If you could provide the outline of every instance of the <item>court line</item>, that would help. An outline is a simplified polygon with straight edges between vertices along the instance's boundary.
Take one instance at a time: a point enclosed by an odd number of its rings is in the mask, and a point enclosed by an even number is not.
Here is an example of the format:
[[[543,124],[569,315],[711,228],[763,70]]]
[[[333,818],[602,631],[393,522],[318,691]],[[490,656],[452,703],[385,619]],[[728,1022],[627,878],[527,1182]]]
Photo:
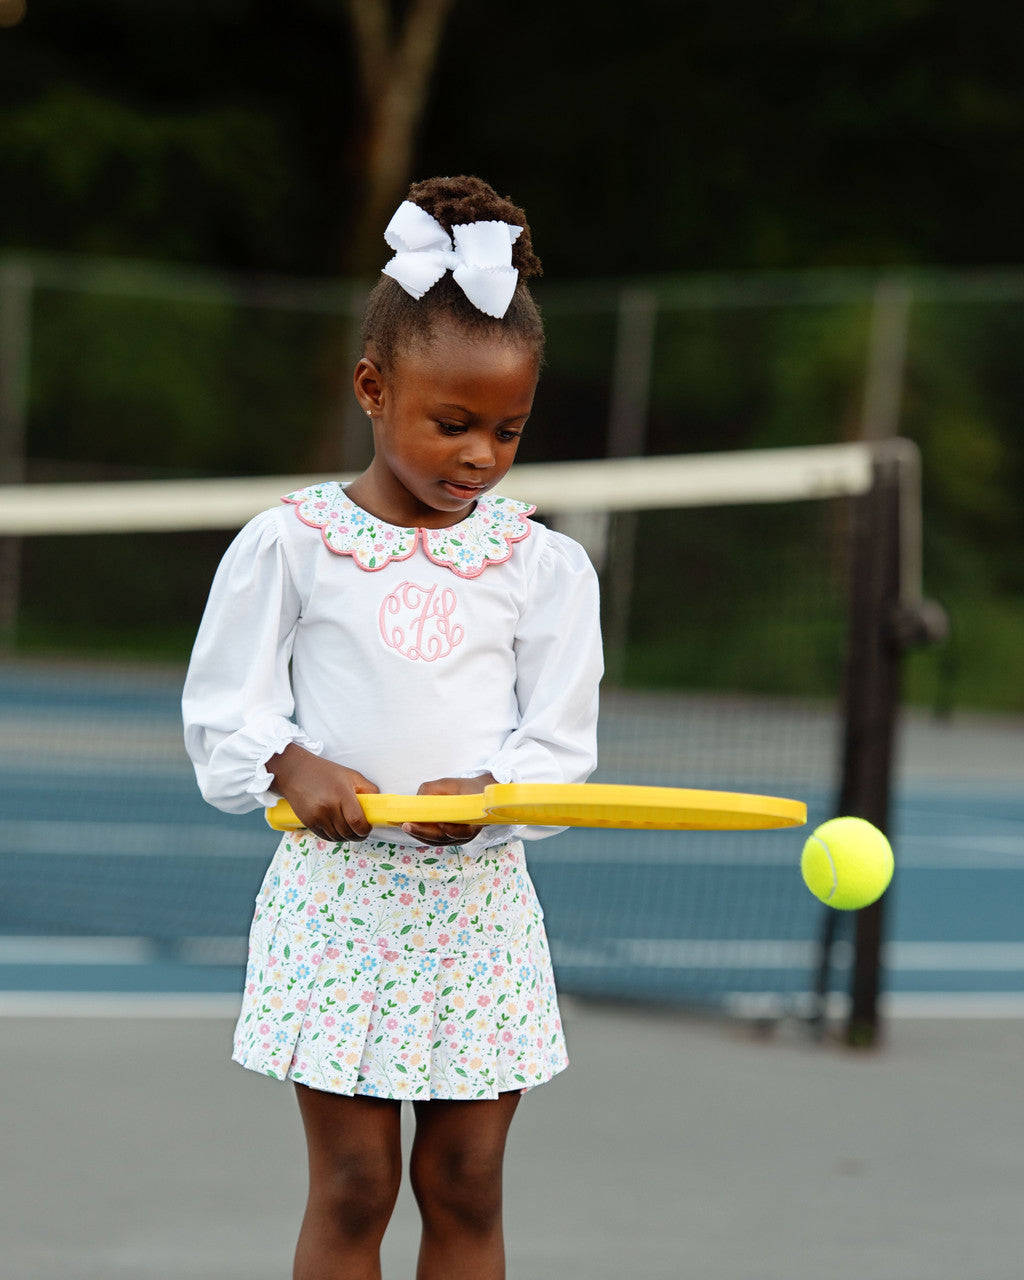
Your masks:
[[[155,958],[152,940],[142,937],[102,937],[90,936],[54,937],[30,935],[10,935],[0,937],[0,965],[133,965],[149,963]]]
[[[134,966],[151,964],[166,958],[165,944],[144,936],[92,936],[0,935],[0,965]],[[246,964],[248,941],[243,936],[216,937],[175,937],[171,949],[171,959],[181,964],[241,966]]]
[[[227,858],[272,856],[277,836],[260,828],[234,829],[231,824],[148,822],[43,821],[17,818],[0,820],[0,851],[37,856],[72,853],[76,856],[133,857],[179,855]],[[601,832],[603,839],[582,843],[577,834],[554,841],[529,842],[528,857],[539,865],[624,863],[632,867],[652,865],[796,867],[804,834],[782,830],[770,834],[778,843],[769,853],[758,843],[765,833],[643,832],[638,838],[650,847],[638,850],[634,844],[624,856],[621,841],[630,833],[619,833],[616,840]],[[1024,832],[986,835],[906,835],[895,838],[898,867],[918,870],[1024,870]]]
[[[884,993],[880,999],[880,1010],[882,1018],[930,1019],[1019,1019],[1024,1016],[1024,993],[963,992],[959,993],[908,993]]]
[[[620,864],[632,867],[673,864],[717,868],[731,866],[797,868],[805,834],[782,830],[770,834],[778,843],[769,853],[748,833],[673,833],[680,838],[665,839],[667,833],[643,832],[641,838],[655,845],[648,851],[638,851],[634,844],[624,855],[621,838],[617,843],[609,841],[582,848],[577,837],[564,837],[557,845],[529,845],[528,858],[537,864]],[[910,835],[893,837],[898,869],[991,871],[1024,870],[1024,833],[1007,835],[947,836]],[[717,852],[713,846],[720,840],[731,841]],[[740,848],[731,842],[744,841]]]
[[[60,854],[107,857],[200,856],[212,858],[266,858],[268,864],[279,839],[269,828],[237,829],[226,823],[220,825],[164,822],[81,822],[8,819],[0,821],[0,850],[10,854],[45,856]]]
[[[67,993],[56,991],[0,992],[0,1018],[73,1018],[226,1020],[232,1021],[238,1017],[240,1002],[237,996],[218,994],[185,995],[174,993],[139,994],[103,993]],[[879,1001],[882,1019],[991,1020],[1018,1020],[1024,1016],[1024,993],[963,992],[959,993],[884,993]],[[737,992],[723,1002],[726,1013],[739,1019],[784,1017],[810,1012],[806,996],[802,1002],[759,992]],[[835,992],[827,1002],[826,1015],[838,1019],[844,1018],[850,1005],[847,996]],[[573,995],[559,996],[565,1011],[571,1012]]]
[[[883,1021],[916,1020],[1020,1020],[1024,1015],[1024,993],[967,991],[955,993],[931,992],[883,992],[879,999],[879,1014]],[[735,992],[724,998],[723,1008],[727,1015],[740,1021],[779,1021],[784,1019],[817,1017],[821,1011],[818,1001],[808,992],[791,997],[761,992]],[[831,992],[825,1002],[824,1015],[827,1020],[843,1022],[849,1014],[850,998],[845,992]]]
[[[552,952],[557,963],[590,968],[619,967],[625,962],[639,968],[720,969],[806,969],[815,965],[819,946],[815,940],[699,939],[610,938],[582,945],[551,939]],[[121,937],[11,935],[0,937],[0,965],[65,965],[73,968],[85,965],[144,966],[162,958],[151,939],[143,937]],[[1009,973],[1024,972],[1024,943],[1012,941],[1000,942],[894,942],[884,945],[883,960],[888,974],[915,972],[976,972]],[[174,961],[184,964],[243,966],[248,948],[245,937],[187,937],[175,940]],[[838,969],[848,966],[853,958],[852,945],[843,939],[834,945],[832,963]]]
[[[883,960],[890,972],[913,971],[936,971],[1005,972],[1024,971],[1024,942],[982,942],[970,941],[958,942],[896,941],[883,946]]]
[[[624,963],[640,968],[728,970],[733,969],[813,969],[819,959],[819,944],[814,940],[694,939],[611,939],[582,945],[550,940],[554,962],[583,968],[620,968]],[[883,946],[883,965],[888,976],[917,972],[1024,973],[1024,944],[1016,942],[892,942]],[[833,947],[832,965],[840,970],[853,962],[852,944],[842,940]]]
[[[0,1017],[23,1018],[142,1018],[165,1019],[237,1019],[241,1002],[239,996],[216,993],[68,993],[57,991],[0,992]]]

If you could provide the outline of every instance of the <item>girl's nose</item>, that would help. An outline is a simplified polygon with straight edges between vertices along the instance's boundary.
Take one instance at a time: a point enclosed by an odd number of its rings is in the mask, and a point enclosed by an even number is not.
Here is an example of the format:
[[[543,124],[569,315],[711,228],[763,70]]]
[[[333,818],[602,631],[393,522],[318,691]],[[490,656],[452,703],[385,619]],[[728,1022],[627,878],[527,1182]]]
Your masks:
[[[475,467],[483,468],[494,464],[495,454],[493,444],[489,436],[484,434],[467,433],[464,439],[464,446],[460,454],[460,460],[464,463]]]

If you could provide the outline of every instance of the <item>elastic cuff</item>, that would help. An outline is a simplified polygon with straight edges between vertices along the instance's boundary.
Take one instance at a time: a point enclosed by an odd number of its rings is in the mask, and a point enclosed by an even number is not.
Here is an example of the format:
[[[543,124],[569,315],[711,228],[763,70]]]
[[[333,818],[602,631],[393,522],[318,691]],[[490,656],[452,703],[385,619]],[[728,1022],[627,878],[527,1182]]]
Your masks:
[[[484,773],[490,773],[498,784],[506,784],[520,781],[518,774],[507,760],[499,757],[491,761],[486,762],[476,771],[462,775],[468,777],[474,777]]]
[[[294,734],[283,731],[276,732],[269,744],[262,751],[261,758],[257,761],[252,778],[246,788],[247,793],[253,795],[258,802],[265,807],[271,806],[283,797],[273,790],[274,778],[265,767],[268,761],[292,743],[300,746],[314,755],[321,755],[324,749],[322,741],[312,741],[303,730],[295,726]]]

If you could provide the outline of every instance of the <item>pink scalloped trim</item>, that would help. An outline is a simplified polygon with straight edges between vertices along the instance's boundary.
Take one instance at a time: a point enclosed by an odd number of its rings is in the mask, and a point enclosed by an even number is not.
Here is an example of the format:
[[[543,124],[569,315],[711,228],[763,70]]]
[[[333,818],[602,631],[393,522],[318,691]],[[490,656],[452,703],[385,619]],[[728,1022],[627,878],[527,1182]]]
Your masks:
[[[529,517],[536,509],[534,505],[497,497],[486,497],[480,500],[475,511],[458,525],[443,529],[412,528],[402,529],[370,516],[386,533],[388,542],[399,534],[399,550],[394,552],[375,546],[373,550],[383,556],[380,564],[367,563],[362,545],[336,545],[331,537],[350,532],[347,527],[336,529],[335,522],[343,518],[335,511],[321,519],[307,517],[302,509],[312,498],[319,497],[325,486],[311,486],[282,497],[282,501],[292,506],[298,519],[308,527],[318,529],[325,547],[333,554],[350,556],[359,568],[367,572],[378,572],[392,563],[410,559],[419,545],[429,560],[466,580],[480,576],[486,568],[505,563],[511,558],[515,545],[529,537],[531,532]],[[452,555],[448,543],[460,529],[471,533],[472,552],[480,551],[480,562],[459,567],[459,552]],[[362,519],[368,515],[345,497],[343,488],[338,496]],[[510,504],[499,518],[494,515],[491,507],[495,504]],[[494,549],[480,547],[480,534],[494,544]],[[405,540],[412,538],[408,550],[404,549]],[[464,537],[458,540],[459,547],[467,544]],[[440,544],[437,555],[431,542]],[[499,539],[505,544],[499,548]],[[323,502],[325,508],[332,504]]]
[[[385,568],[391,563],[410,558],[415,552],[418,538],[414,538],[413,544],[409,551],[402,555],[388,554],[380,564],[374,565],[365,564],[359,557],[359,548],[340,548],[332,545],[329,539],[330,528],[328,522],[319,522],[306,518],[299,508],[306,499],[300,495],[305,491],[299,491],[295,494],[282,496],[281,501],[292,505],[297,518],[308,527],[317,529],[327,550],[333,554],[350,556],[359,568],[367,572],[377,572]]]
[[[531,530],[528,518],[536,509],[534,505],[519,504],[509,513],[519,527],[514,530],[502,527],[503,522],[492,520],[490,526],[491,535],[502,538],[505,543],[503,554],[487,551],[479,565],[464,571],[455,564],[450,556],[435,555],[429,543],[428,535],[432,533],[437,535],[450,534],[451,530],[420,530],[423,549],[428,558],[438,565],[448,568],[458,576],[467,579],[473,579],[483,573],[486,568],[507,562],[512,556],[515,544],[530,536]],[[483,498],[470,520],[476,520],[479,516],[483,521],[490,513],[489,499]],[[446,542],[445,537],[439,537],[437,541]],[[503,498],[503,502],[512,501]]]

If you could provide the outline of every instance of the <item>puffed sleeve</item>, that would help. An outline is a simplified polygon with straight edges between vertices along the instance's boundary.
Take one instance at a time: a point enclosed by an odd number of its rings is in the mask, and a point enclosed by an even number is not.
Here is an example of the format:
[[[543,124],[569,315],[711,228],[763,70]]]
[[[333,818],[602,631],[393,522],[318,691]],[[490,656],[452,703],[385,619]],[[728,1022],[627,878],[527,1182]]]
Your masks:
[[[215,575],[188,669],[182,699],[185,742],[204,799],[225,812],[243,813],[277,801],[265,762],[293,741],[318,754],[323,749],[293,721],[294,704],[289,675],[289,661],[302,603],[280,535],[276,511],[258,516],[241,531],[226,553]]]
[[[547,782],[576,783],[586,781],[597,764],[597,740],[598,688],[603,672],[597,576],[582,547],[563,535],[544,529],[544,540],[515,637],[519,725],[484,767],[500,782]]]

